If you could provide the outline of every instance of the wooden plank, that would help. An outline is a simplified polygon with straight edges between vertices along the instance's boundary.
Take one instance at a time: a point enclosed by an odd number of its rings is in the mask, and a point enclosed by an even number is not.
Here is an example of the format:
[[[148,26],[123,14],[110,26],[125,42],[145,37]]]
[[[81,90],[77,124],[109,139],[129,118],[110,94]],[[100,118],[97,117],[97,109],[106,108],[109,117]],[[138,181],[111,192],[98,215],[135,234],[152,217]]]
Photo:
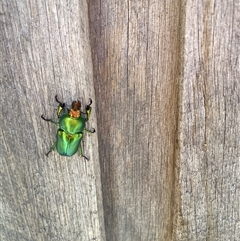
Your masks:
[[[1,10],[1,80],[1,140],[0,144],[1,196],[1,240],[162,240],[238,240],[240,236],[239,223],[239,175],[240,137],[239,36],[240,5],[238,1],[206,1],[202,2],[186,1],[116,1],[88,2],[89,10],[85,1],[54,1],[48,2],[31,0],[28,4],[23,1],[4,1]],[[86,134],[84,140],[84,154],[91,158],[89,162],[77,156],[68,159],[51,152],[49,159],[43,156],[54,141],[56,128],[40,119],[41,114],[51,117],[56,116],[55,94],[68,103],[78,98],[86,105],[90,96],[93,100],[93,113],[87,126],[97,128],[96,134]],[[93,72],[89,41],[88,10],[90,19]],[[100,164],[99,168],[97,136],[99,143]],[[102,197],[105,223],[103,223]]]
[[[95,3],[89,1],[90,21],[96,96],[98,100],[97,112],[99,133],[99,146],[101,165],[105,221],[107,240],[238,240],[240,236],[239,223],[239,158],[240,154],[239,75],[239,17],[239,1],[130,1],[118,2],[109,0]]]
[[[172,240],[175,192],[176,145],[178,120],[178,108],[180,68],[179,61],[180,55],[180,30],[179,26],[180,2],[160,1],[104,1],[93,4],[89,2],[91,37],[93,53],[94,79],[97,100],[97,111],[99,135],[99,151],[100,155],[106,232],[107,240],[122,240],[126,241],[141,240]]]
[[[44,154],[49,150],[55,139],[57,127],[45,122],[40,118],[41,113],[50,118],[56,118],[56,112],[57,104],[53,98],[58,93],[59,99],[69,104],[74,100],[79,99],[85,107],[91,97],[93,101],[93,110],[91,118],[87,126],[97,128],[95,111],[96,105],[93,86],[91,53],[89,41],[89,33],[87,4],[85,0],[57,1],[21,1],[3,0],[1,5],[1,71],[1,142],[0,146],[1,168],[1,240],[88,240],[105,240],[103,221],[100,172],[98,156],[97,134],[85,134],[83,146],[84,154],[90,158],[89,162],[77,155],[70,158],[60,156],[56,153],[51,153],[47,159]]]
[[[197,1],[186,1],[185,42],[183,56],[184,61],[183,72],[182,101],[180,131],[180,150],[181,170],[180,174],[181,190],[181,216],[179,224],[183,224],[176,240],[239,240],[240,235],[239,216],[239,207],[240,197],[239,188],[240,168],[239,164],[240,158],[240,103],[239,99],[240,87],[240,67],[239,63],[240,45],[239,33],[240,11],[239,1]]]

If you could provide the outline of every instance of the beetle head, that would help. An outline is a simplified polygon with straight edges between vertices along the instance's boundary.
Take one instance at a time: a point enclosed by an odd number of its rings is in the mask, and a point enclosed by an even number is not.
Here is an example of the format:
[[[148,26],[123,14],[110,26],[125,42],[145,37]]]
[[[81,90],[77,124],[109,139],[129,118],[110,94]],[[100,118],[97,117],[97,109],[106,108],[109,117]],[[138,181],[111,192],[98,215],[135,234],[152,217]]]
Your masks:
[[[81,102],[79,101],[73,101],[72,103],[72,107],[70,111],[69,110],[69,115],[74,118],[78,118],[81,114],[80,107],[81,109]]]

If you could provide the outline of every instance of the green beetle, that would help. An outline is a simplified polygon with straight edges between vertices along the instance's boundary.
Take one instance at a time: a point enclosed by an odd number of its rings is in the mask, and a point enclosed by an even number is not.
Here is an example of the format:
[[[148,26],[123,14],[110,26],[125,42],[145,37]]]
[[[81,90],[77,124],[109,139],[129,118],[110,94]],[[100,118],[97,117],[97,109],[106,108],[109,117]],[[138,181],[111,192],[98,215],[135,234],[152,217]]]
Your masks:
[[[71,109],[69,110],[65,108],[65,104],[59,101],[56,94],[55,99],[59,104],[57,113],[59,120],[58,122],[45,118],[42,114],[41,117],[43,120],[48,121],[57,125],[60,128],[57,130],[56,141],[51,148],[46,154],[47,156],[52,151],[56,149],[59,154],[65,156],[72,156],[78,151],[81,156],[87,159],[89,159],[83,155],[82,151],[81,142],[83,135],[84,130],[91,133],[95,133],[95,129],[91,130],[85,129],[85,125],[89,118],[91,113],[91,107],[92,101],[90,98],[90,103],[86,107],[86,113],[81,112],[81,101],[73,101]]]

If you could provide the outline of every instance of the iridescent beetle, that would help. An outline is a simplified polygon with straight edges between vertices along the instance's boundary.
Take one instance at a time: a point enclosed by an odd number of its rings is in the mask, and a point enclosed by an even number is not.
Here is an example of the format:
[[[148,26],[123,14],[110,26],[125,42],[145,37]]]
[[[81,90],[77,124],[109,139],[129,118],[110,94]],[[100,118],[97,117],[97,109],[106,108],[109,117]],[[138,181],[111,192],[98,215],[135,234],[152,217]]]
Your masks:
[[[56,94],[55,99],[59,104],[57,113],[59,120],[58,122],[45,118],[42,114],[41,117],[43,120],[48,121],[55,124],[59,127],[57,131],[56,141],[51,148],[46,154],[46,157],[52,151],[56,149],[59,154],[63,156],[72,156],[78,151],[81,156],[87,159],[89,159],[83,155],[82,151],[81,142],[83,135],[84,130],[91,133],[95,133],[95,129],[91,130],[86,129],[85,126],[86,123],[89,119],[91,112],[91,108],[92,100],[90,99],[90,103],[85,107],[86,113],[81,112],[81,101],[73,101],[72,106],[70,110],[65,108],[65,104],[59,101]]]

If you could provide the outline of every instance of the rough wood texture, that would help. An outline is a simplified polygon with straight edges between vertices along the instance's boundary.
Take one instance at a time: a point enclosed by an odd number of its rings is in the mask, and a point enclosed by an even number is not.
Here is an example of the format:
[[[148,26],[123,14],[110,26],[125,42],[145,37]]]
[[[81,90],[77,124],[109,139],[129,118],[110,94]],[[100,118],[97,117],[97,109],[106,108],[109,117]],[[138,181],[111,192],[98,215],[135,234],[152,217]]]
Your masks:
[[[183,72],[181,98],[180,147],[180,161],[181,167],[180,172],[181,194],[181,221],[182,225],[177,240],[240,240],[240,220],[239,216],[240,190],[239,186],[240,174],[240,67],[239,61],[240,46],[240,1],[202,1],[186,1],[186,14],[184,38],[185,38],[183,57]]]
[[[178,1],[103,1],[99,4],[89,4],[91,36],[93,55],[95,95],[98,100],[97,111],[99,134],[99,147],[101,166],[106,234],[107,240],[121,241],[162,240],[173,240],[173,224],[174,214],[175,190],[177,178],[175,174],[177,141],[179,84],[180,72],[180,29],[179,23],[181,6]]]
[[[124,1],[113,1],[109,0],[96,3],[89,2],[91,35],[96,99],[98,99],[97,111],[99,132],[99,146],[101,166],[106,234],[108,240],[128,241],[151,240],[240,240],[239,217],[239,181],[240,175],[239,158],[240,154],[239,83],[239,24],[240,20],[239,1]]]
[[[85,0],[57,1],[31,0],[27,2],[23,1],[3,0],[0,12],[1,52],[1,114],[0,169],[1,173],[0,240],[56,240],[159,241],[240,240],[239,211],[240,195],[239,191],[240,171],[240,66],[239,62],[240,46],[240,0],[220,1],[147,1],[143,0],[123,1],[88,1],[88,8]],[[44,114],[48,117],[56,116],[55,93],[62,100],[68,103],[78,98],[86,105],[90,96],[93,100],[93,113],[87,126],[96,128],[96,134],[86,134],[84,140],[84,153],[91,158],[89,162],[77,156],[65,158],[53,152],[48,159],[42,154],[47,152],[54,140],[56,127],[41,120],[39,115]],[[90,19],[90,41],[88,23]]]
[[[90,158],[89,162],[77,155],[70,158],[61,157],[56,152],[50,154],[48,159],[44,155],[54,142],[57,127],[41,120],[40,115],[43,114],[48,117],[55,118],[57,105],[53,97],[58,93],[59,99],[69,104],[75,99],[80,99],[83,103],[83,108],[88,102],[90,96],[93,100],[93,113],[87,126],[97,128],[95,111],[96,103],[92,79],[92,66],[89,33],[87,4],[85,0],[58,1],[33,0],[27,1],[2,0],[1,5],[1,52],[1,134],[0,151],[1,163],[1,220],[0,233],[1,241],[44,240],[68,241],[79,240],[104,240],[104,233],[100,185],[100,171],[98,157],[97,134],[86,134],[84,140],[84,154]]]

